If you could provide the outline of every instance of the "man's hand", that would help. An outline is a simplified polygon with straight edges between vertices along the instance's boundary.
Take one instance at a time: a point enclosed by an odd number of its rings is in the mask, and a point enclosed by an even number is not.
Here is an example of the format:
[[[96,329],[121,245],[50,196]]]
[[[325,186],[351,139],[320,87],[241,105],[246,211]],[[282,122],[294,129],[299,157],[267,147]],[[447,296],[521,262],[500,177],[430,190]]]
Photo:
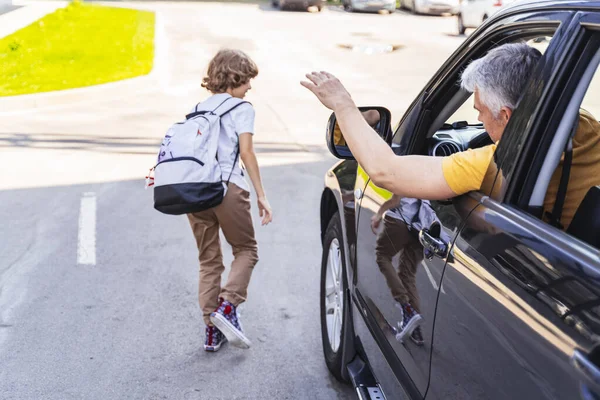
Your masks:
[[[309,89],[320,100],[323,105],[331,110],[336,111],[346,106],[355,107],[350,95],[343,85],[336,77],[329,73],[322,71],[320,72],[313,72],[306,75],[310,82],[302,81],[301,85]]]
[[[258,197],[257,201],[259,210],[259,214],[262,219],[261,223],[263,227],[264,226],[268,224],[272,221],[272,217],[273,215],[271,207],[266,197]]]

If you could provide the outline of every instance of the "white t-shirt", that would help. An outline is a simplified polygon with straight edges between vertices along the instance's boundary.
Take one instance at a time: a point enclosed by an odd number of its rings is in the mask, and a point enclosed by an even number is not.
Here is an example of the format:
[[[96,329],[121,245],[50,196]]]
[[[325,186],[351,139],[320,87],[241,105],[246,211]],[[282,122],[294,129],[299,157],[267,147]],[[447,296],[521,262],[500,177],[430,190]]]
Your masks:
[[[225,182],[228,180],[242,189],[249,192],[250,188],[244,177],[244,172],[240,165],[239,155],[237,157],[239,146],[239,135],[243,133],[249,133],[254,135],[254,126],[255,112],[251,104],[247,103],[239,106],[221,118],[221,130],[219,141],[217,154],[222,173],[222,178]],[[214,94],[203,102],[198,109],[205,110],[212,110],[219,106],[223,101],[232,96],[227,93]],[[233,101],[226,101],[219,109],[221,112],[233,107]],[[196,111],[193,108],[190,112]]]

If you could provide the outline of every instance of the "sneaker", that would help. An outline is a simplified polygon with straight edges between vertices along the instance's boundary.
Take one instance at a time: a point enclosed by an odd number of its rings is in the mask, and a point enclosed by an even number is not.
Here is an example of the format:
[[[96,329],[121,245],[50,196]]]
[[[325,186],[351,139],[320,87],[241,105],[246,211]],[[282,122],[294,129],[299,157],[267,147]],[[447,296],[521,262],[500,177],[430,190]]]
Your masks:
[[[411,335],[415,329],[419,326],[422,316],[416,312],[413,308],[409,303],[406,303],[401,305],[403,315],[403,319],[402,323],[399,327],[399,331],[396,335],[396,340],[403,342],[404,337]]]
[[[220,299],[220,305],[210,316],[211,321],[225,336],[233,346],[245,349],[250,348],[251,344],[250,340],[245,336],[235,306],[231,303],[223,299]]]
[[[208,326],[207,324],[205,332],[205,342],[204,347],[205,351],[211,352],[215,352],[219,350],[221,346],[227,339],[219,329],[214,326]]]
[[[422,346],[424,345],[424,341],[420,326],[417,326],[412,333],[410,337],[413,342],[418,346]]]

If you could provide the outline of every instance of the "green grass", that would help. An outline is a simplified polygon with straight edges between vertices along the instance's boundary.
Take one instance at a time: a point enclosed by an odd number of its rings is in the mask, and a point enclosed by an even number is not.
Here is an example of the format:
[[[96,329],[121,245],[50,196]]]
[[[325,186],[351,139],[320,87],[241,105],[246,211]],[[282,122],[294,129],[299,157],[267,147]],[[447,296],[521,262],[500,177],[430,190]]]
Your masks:
[[[151,12],[76,3],[71,3],[68,7],[61,9],[18,31],[0,40],[0,96],[7,96],[74,88],[110,82],[147,74],[151,71],[154,57],[154,35],[155,15]]]

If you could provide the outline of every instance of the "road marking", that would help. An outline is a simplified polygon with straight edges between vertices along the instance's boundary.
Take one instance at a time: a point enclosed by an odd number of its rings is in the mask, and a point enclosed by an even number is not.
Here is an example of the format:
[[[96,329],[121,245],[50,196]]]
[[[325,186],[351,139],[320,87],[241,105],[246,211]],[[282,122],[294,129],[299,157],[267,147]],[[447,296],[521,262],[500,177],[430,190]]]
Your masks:
[[[77,254],[77,263],[85,265],[96,265],[96,195],[92,192],[86,192],[81,199],[80,213],[79,218],[78,251]]]
[[[426,263],[423,263],[424,268],[430,281],[434,289],[435,290],[437,291],[439,287],[436,282],[431,272],[427,266]],[[445,294],[443,287],[442,286],[441,292]]]

